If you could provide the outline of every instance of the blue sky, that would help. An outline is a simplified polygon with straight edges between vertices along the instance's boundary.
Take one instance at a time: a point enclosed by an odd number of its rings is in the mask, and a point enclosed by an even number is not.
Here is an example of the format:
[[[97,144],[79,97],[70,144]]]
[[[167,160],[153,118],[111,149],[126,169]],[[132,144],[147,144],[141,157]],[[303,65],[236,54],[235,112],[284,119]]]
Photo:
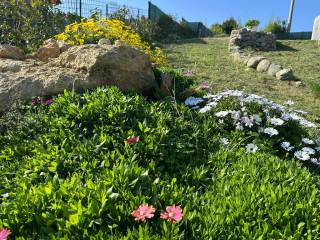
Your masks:
[[[190,21],[202,21],[209,26],[213,23],[220,22],[231,16],[241,20],[242,23],[251,18],[259,19],[263,27],[271,18],[279,17],[287,21],[290,3],[290,0],[208,0],[153,0],[152,2],[166,12],[179,17],[183,17]],[[292,31],[312,31],[313,23],[316,16],[320,15],[320,0],[296,0],[295,12],[293,22]],[[147,9],[147,0],[113,0],[115,2],[145,9]]]

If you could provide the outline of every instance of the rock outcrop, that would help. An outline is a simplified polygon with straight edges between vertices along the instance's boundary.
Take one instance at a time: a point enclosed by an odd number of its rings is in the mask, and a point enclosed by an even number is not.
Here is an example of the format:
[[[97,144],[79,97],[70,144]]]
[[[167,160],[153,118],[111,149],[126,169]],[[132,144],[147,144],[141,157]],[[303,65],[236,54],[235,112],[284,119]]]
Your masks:
[[[24,61],[19,61],[6,58],[0,60],[0,111],[7,110],[15,100],[27,101],[36,96],[54,95],[61,93],[66,89],[80,91],[86,89],[94,88],[98,86],[116,86],[123,90],[135,91],[150,96],[158,96],[159,92],[159,86],[156,82],[149,56],[139,50],[126,45],[99,45],[93,44],[91,45],[74,46],[63,52],[56,58],[46,58],[48,62],[43,62],[36,59],[28,59]],[[47,42],[44,46],[49,47],[57,47]]]
[[[237,30],[233,30],[230,37],[229,49],[231,52],[240,50],[246,48],[251,48],[259,50],[267,51],[271,51],[276,50],[276,37],[275,35],[271,33],[258,32],[245,28],[244,28]]]
[[[5,58],[19,60],[24,60],[26,57],[26,55],[23,50],[15,46],[14,46],[7,44],[0,44],[0,58]]]

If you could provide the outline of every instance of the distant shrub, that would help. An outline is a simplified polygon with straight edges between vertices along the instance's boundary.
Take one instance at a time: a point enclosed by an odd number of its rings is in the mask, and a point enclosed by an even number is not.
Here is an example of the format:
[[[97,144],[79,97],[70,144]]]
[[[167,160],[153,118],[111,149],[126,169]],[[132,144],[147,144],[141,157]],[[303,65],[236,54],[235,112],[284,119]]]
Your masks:
[[[141,39],[140,35],[124,22],[120,20],[112,19],[103,19],[99,20],[93,19],[83,20],[79,23],[74,23],[70,25],[66,26],[65,31],[55,36],[57,39],[67,41],[69,44],[74,45],[90,44],[97,43],[100,39],[105,38],[109,39],[112,43],[118,40],[124,41],[127,44],[136,48],[138,48],[144,51],[151,56],[152,60],[153,61],[159,64],[165,64],[165,57],[160,48],[151,49],[150,45],[146,42]]]
[[[224,32],[224,33],[229,34],[234,30],[240,27],[240,24],[232,17],[226,20],[222,23],[222,28]]]
[[[249,19],[245,24],[246,27],[250,28],[254,28],[259,26],[260,22],[259,20],[251,19]]]
[[[222,24],[216,23],[217,24],[213,24],[211,27],[211,31],[215,34],[220,34],[224,33],[224,31],[222,27]]]
[[[47,1],[30,1],[30,4],[26,4],[25,0],[12,1],[14,0],[4,0],[0,2],[0,43],[9,43],[20,47],[29,52],[34,50],[37,48],[47,39],[62,31],[65,26],[79,19],[76,15],[63,13],[55,8]]]
[[[286,32],[286,22],[284,21],[279,20],[281,19],[278,19],[274,20],[270,20],[268,24],[267,25],[264,30],[265,32],[280,33]]]

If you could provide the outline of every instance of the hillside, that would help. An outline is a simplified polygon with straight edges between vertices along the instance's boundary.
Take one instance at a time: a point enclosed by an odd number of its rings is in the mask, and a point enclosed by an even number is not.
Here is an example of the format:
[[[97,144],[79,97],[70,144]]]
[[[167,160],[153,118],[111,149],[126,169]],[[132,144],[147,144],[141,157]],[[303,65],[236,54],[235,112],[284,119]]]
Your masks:
[[[211,38],[207,39],[200,39],[188,40],[173,44],[166,45],[165,49],[172,67],[180,69],[194,71],[195,75],[199,82],[208,82],[214,91],[219,91],[226,88],[242,90],[248,92],[266,96],[279,103],[292,99],[295,103],[295,107],[300,108],[316,116],[320,116],[320,98],[312,90],[313,84],[320,84],[319,74],[320,70],[320,62],[319,60],[320,46],[316,41],[278,41],[278,51],[253,53],[265,56],[276,62],[293,69],[296,77],[305,85],[297,88],[295,82],[279,81],[272,77],[252,70],[247,71],[245,66],[239,65],[233,62],[228,52],[228,38]]]

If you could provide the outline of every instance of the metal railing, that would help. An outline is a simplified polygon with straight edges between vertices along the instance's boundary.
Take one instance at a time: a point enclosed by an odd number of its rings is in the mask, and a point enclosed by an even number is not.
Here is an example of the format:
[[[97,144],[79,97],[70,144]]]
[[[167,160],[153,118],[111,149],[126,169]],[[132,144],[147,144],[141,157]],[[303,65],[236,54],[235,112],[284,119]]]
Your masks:
[[[114,2],[103,0],[61,0],[61,4],[58,5],[57,8],[64,12],[72,13],[84,18],[88,18],[97,14],[101,17],[106,17],[122,8],[124,6],[118,4]],[[142,16],[148,16],[148,10],[129,6],[125,6],[130,12],[130,16],[138,18]]]

